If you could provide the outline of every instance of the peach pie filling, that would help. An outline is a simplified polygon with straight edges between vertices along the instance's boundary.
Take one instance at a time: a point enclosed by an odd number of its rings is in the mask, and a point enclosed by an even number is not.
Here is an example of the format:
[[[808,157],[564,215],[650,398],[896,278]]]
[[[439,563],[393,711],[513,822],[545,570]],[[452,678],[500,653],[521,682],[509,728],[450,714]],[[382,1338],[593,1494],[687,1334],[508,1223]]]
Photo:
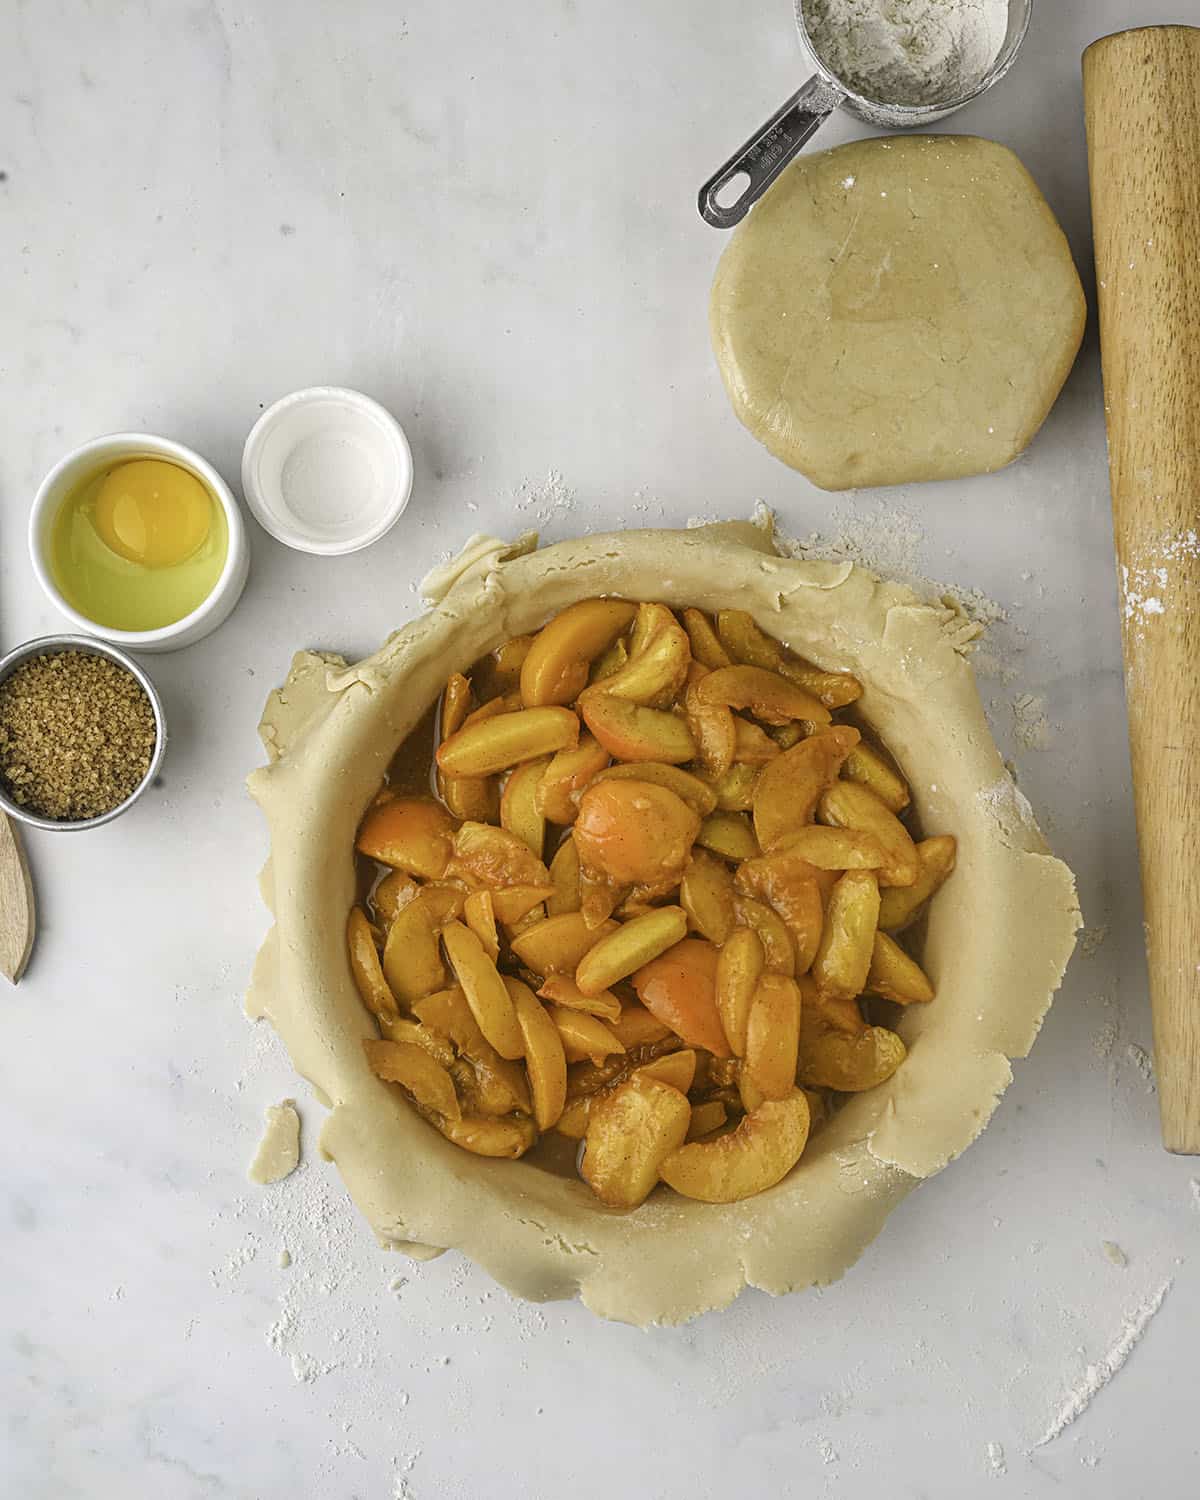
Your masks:
[[[902,939],[955,866],[955,839],[945,834],[916,841],[904,822],[910,789],[890,757],[845,718],[863,690],[853,675],[821,671],[763,632],[744,611],[700,612],[599,597],[567,607],[534,635],[513,638],[465,674],[450,676],[432,723],[410,735],[357,831],[364,900],[348,916],[349,967],[381,1035],[363,1042],[370,1067],[452,1143],[483,1156],[519,1158],[544,1135],[577,1144],[577,1171],[605,1206],[632,1210],[662,1181],[684,1196],[713,1203],[744,1199],[777,1184],[801,1158],[812,1130],[844,1094],[876,1088],[904,1062],[905,1044],[885,1022],[903,1005],[932,1002],[935,990]]]

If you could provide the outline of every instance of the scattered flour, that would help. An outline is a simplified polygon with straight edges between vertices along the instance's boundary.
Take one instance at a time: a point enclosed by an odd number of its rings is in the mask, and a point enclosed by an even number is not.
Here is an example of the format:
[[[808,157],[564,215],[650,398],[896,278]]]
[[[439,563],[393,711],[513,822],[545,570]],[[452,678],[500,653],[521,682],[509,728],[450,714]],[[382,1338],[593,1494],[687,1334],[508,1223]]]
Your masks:
[[[573,511],[576,505],[575,491],[566,484],[560,470],[550,469],[542,481],[524,480],[519,484],[514,494],[514,507],[521,512],[532,511],[533,518],[542,523],[548,522],[565,513]]]
[[[1040,750],[1049,749],[1055,739],[1055,730],[1046,716],[1046,700],[1043,695],[1021,694],[1011,702],[1017,742],[1023,749]]]
[[[1065,1400],[1034,1447],[1039,1448],[1053,1441],[1084,1412],[1099,1393],[1121,1369],[1143,1335],[1149,1323],[1161,1307],[1173,1283],[1169,1278],[1149,1297],[1126,1316],[1119,1336],[1099,1362],[1087,1365],[1080,1380],[1069,1392]]]
[[[1190,1183],[1190,1188],[1193,1204],[1200,1211],[1200,1179],[1192,1179]]]
[[[1007,1473],[1007,1464],[1002,1444],[992,1441],[987,1444],[988,1471],[991,1477],[1001,1477]]]
[[[1109,931],[1109,923],[1104,923],[1083,930],[1080,937],[1080,952],[1085,957],[1092,957],[1107,938]]]
[[[1126,1059],[1139,1073],[1145,1085],[1146,1093],[1156,1093],[1156,1085],[1153,1062],[1151,1056],[1145,1049],[1135,1042],[1129,1042],[1126,1048]]]
[[[838,1462],[839,1455],[832,1442],[826,1438],[821,1438],[819,1442],[819,1452],[823,1463],[828,1466]]]

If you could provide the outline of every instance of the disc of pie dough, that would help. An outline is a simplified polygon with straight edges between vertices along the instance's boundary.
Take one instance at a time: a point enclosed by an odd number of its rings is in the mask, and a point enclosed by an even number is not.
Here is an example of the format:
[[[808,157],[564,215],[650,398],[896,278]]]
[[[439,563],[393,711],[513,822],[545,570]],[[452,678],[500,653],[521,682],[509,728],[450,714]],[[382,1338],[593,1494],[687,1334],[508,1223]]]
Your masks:
[[[771,452],[826,490],[968,476],[1001,468],[1022,452],[1043,423],[1075,359],[1085,326],[1086,302],[1065,236],[1033,180],[1013,152],[991,141],[967,136],[906,136],[865,140],[796,159],[735,232],[718,265],[710,303],[711,333],[720,371],[737,416]]]

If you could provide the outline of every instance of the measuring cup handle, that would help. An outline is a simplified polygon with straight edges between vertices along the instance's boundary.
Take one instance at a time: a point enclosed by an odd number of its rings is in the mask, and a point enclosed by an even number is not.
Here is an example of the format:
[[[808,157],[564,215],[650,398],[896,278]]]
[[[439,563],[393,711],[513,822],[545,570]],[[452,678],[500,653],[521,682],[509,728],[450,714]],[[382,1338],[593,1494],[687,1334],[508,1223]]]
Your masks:
[[[700,215],[710,226],[731,229],[766,190],[844,97],[835,87],[820,76],[813,76],[700,188],[698,203]],[[748,176],[748,183],[733,202],[723,206],[718,201],[718,195],[739,173]]]

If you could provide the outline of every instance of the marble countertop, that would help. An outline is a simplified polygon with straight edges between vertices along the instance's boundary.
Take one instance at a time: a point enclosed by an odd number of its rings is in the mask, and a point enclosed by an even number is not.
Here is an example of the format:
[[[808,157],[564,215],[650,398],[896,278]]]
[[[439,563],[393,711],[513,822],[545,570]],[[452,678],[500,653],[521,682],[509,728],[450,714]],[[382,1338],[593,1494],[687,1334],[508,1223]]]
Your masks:
[[[1167,1156],[1159,1144],[1125,730],[1095,325],[1061,399],[1029,453],[1005,473],[968,482],[829,497],[771,459],[730,415],[707,345],[705,295],[722,239],[696,217],[695,188],[802,76],[787,0],[609,6],[530,0],[506,7],[204,0],[0,1],[4,38],[0,112],[0,397],[0,637],[8,644],[60,626],[27,568],[24,523],[38,478],[67,447],[107,429],[162,431],[195,446],[235,481],[242,440],[263,405],[317,381],[362,387],[394,410],[413,441],[417,487],[404,522],[367,553],[331,561],[292,554],[252,525],[251,582],[234,617],[202,645],[150,661],[173,731],[161,789],[132,815],[86,837],[29,837],[42,915],[29,977],[0,1000],[3,1144],[0,1148],[0,1489],[24,1500],[117,1495],[414,1500],[745,1494],[958,1500],[985,1487],[1015,1497],[1195,1495],[1199,1471],[1194,1334],[1200,1323],[1200,1162]],[[1057,849],[1076,869],[1089,932],[1036,1046],[980,1142],[903,1204],[853,1272],[827,1291],[776,1300],[754,1292],[688,1327],[644,1333],[598,1321],[576,1304],[519,1305],[454,1253],[422,1266],[379,1251],[314,1146],[321,1115],[271,1033],[244,1020],[239,999],[267,919],[255,892],[264,831],[243,789],[262,701],[300,644],[361,653],[420,608],[415,580],[471,531],[540,528],[545,537],[748,512],[760,499],[792,534],[856,537],[880,563],[967,585],[1002,606],[981,683],[996,730]],[[1095,35],[1188,8],[1058,0],[1042,4],[1014,74],[945,127],[996,137],[1019,151],[1061,217],[1086,280],[1091,266],[1078,57]],[[292,1094],[304,1115],[305,1166],[273,1189],[246,1181],[265,1106]],[[1110,1380],[1057,1438],[1038,1446],[1080,1389]],[[846,115],[822,132],[825,146],[868,132]]]

